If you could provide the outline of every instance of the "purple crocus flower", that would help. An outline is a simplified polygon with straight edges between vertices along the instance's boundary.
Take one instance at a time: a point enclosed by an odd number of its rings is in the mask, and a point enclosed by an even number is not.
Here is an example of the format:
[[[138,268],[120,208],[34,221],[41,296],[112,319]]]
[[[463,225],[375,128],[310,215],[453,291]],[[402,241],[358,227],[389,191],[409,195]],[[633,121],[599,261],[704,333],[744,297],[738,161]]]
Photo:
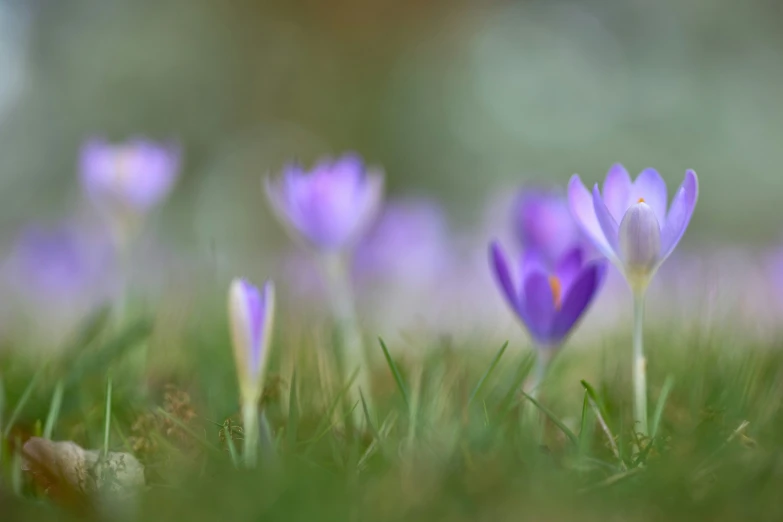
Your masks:
[[[81,149],[80,160],[80,175],[83,186],[90,199],[100,208],[113,214],[144,214],[167,197],[176,182],[180,168],[181,155],[179,147],[171,144],[163,144],[141,139],[135,139],[121,144],[112,144],[102,139],[94,138],[86,142]]]
[[[513,212],[514,227],[518,238],[524,250],[535,250],[543,255],[548,262],[553,263],[564,255],[570,249],[581,244],[584,240],[581,230],[572,216],[567,199],[557,192],[534,189],[524,189],[519,194],[515,202]]]
[[[283,223],[300,235],[311,245],[324,252],[334,252],[341,251],[352,245],[369,228],[379,209],[383,192],[383,175],[379,172],[367,169],[359,156],[352,154],[346,154],[336,160],[323,159],[308,173],[300,165],[292,164],[285,167],[280,179],[276,181],[266,178],[266,190],[271,206]]]
[[[560,345],[592,302],[602,284],[606,274],[606,261],[596,261],[585,263],[582,248],[576,247],[565,253],[551,271],[541,254],[534,250],[528,250],[522,257],[519,275],[513,274],[506,256],[498,243],[493,241],[490,248],[491,265],[506,300],[540,348],[556,348]]]
[[[31,225],[22,230],[14,245],[11,253],[3,266],[3,275],[9,289],[23,307],[26,314],[40,325],[33,333],[45,344],[60,343],[83,318],[102,302],[108,299],[113,290],[112,284],[113,252],[108,235],[71,224],[53,225]]]
[[[590,194],[577,174],[572,177],[568,188],[570,207],[579,224],[598,250],[620,269],[635,292],[643,292],[659,267],[672,252],[684,234],[693,213],[698,197],[698,180],[694,171],[688,169],[681,187],[677,190],[667,213],[667,190],[665,182],[655,169],[646,169],[632,182],[626,169],[617,163],[609,171],[604,182],[602,195],[597,183]]]
[[[274,304],[274,287],[270,280],[260,290],[244,279],[234,279],[230,285],[228,303],[230,329],[242,402],[255,404],[262,394],[264,372],[269,352],[269,345],[273,326]]]

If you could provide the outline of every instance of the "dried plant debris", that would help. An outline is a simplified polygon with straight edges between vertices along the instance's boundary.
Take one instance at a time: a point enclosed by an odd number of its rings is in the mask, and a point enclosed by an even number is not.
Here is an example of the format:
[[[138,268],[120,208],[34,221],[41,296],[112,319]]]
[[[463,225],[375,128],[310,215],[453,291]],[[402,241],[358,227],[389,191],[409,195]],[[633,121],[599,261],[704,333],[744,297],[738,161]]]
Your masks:
[[[24,444],[22,452],[23,456],[22,468],[30,474],[38,485],[51,497],[67,504],[82,503],[97,493],[102,496],[120,499],[134,496],[145,483],[143,466],[132,454],[121,452],[109,452],[105,454],[97,450],[85,450],[72,441],[55,442],[34,436]]]

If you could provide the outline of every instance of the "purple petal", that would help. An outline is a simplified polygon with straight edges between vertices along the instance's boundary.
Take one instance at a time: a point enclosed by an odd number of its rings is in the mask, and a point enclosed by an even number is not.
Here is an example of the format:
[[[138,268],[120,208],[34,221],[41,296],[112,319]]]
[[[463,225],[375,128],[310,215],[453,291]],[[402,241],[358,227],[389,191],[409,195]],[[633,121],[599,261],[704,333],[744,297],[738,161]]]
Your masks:
[[[612,166],[608,172],[603,185],[603,199],[605,204],[614,220],[619,223],[623,216],[629,205],[629,200],[632,184],[630,177],[624,166],[618,163]]]
[[[584,262],[584,253],[581,247],[574,247],[563,256],[558,262],[555,271],[556,276],[560,282],[562,294],[566,295],[570,287],[580,272]]]
[[[558,193],[542,191],[533,189],[525,189],[519,193],[514,204],[514,227],[524,250],[533,249],[540,251],[549,262],[553,262],[560,257],[573,245],[581,240],[581,233],[570,211],[567,199]]]
[[[524,282],[530,274],[539,272],[546,273],[549,271],[549,266],[546,257],[540,250],[534,249],[528,249],[521,255],[520,273],[521,281]]]
[[[667,204],[667,190],[666,183],[657,171],[651,168],[648,168],[641,172],[634,183],[631,192],[630,200],[626,209],[637,202],[642,199],[650,206],[655,213],[656,218],[659,224],[665,224]]]
[[[688,170],[685,175],[685,179],[673,198],[671,207],[662,231],[661,244],[662,253],[661,260],[666,259],[672,252],[677,245],[687,229],[698,199],[698,179],[696,173],[692,170]]]
[[[608,259],[616,259],[618,248],[618,231],[619,227],[601,198],[597,183],[593,188],[592,200],[596,216],[608,244],[612,250],[612,255]]]
[[[540,342],[548,342],[552,321],[555,314],[555,307],[554,298],[548,277],[545,273],[533,273],[523,282],[524,288],[524,306],[527,316],[527,325],[533,337]]]
[[[583,184],[579,176],[575,174],[570,180],[568,188],[568,195],[570,207],[573,215],[575,219],[586,235],[603,255],[610,258],[615,256],[613,249],[609,244],[599,222],[594,208],[593,199],[590,193]]]
[[[608,264],[604,261],[598,261],[587,264],[579,274],[564,299],[563,305],[556,314],[553,323],[551,333],[552,338],[561,340],[567,335],[587,309],[599,290],[605,278]]]
[[[256,374],[260,367],[262,345],[261,344],[264,316],[262,299],[259,290],[247,281],[242,279],[241,283],[243,296],[247,312],[250,344],[249,357],[249,366],[252,374]]]
[[[490,265],[503,293],[505,298],[511,307],[516,311],[520,309],[520,300],[515,287],[508,265],[506,256],[501,247],[497,241],[493,241],[490,246]]]

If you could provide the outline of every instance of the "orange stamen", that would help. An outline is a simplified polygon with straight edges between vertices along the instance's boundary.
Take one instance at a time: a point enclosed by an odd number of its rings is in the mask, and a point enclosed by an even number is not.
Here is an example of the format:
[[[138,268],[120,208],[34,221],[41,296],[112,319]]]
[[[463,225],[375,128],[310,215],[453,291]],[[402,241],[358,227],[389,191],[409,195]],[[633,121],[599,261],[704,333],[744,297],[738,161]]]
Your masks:
[[[646,203],[644,198],[639,198],[638,202],[636,203]]]
[[[561,309],[562,301],[562,286],[560,281],[558,277],[554,275],[550,275],[548,280],[553,297],[554,305],[557,310]]]

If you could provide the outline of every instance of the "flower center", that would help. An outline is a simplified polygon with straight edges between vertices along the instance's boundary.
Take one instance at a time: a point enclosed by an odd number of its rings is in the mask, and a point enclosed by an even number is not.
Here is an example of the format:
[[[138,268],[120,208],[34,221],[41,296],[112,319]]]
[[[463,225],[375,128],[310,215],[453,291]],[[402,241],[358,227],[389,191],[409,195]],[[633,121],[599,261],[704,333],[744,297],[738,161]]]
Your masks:
[[[637,204],[642,203],[646,203],[644,198],[639,198],[637,202]]]
[[[548,279],[549,284],[552,292],[554,305],[557,310],[561,309],[562,301],[562,285],[558,277],[554,275],[550,275]]]

